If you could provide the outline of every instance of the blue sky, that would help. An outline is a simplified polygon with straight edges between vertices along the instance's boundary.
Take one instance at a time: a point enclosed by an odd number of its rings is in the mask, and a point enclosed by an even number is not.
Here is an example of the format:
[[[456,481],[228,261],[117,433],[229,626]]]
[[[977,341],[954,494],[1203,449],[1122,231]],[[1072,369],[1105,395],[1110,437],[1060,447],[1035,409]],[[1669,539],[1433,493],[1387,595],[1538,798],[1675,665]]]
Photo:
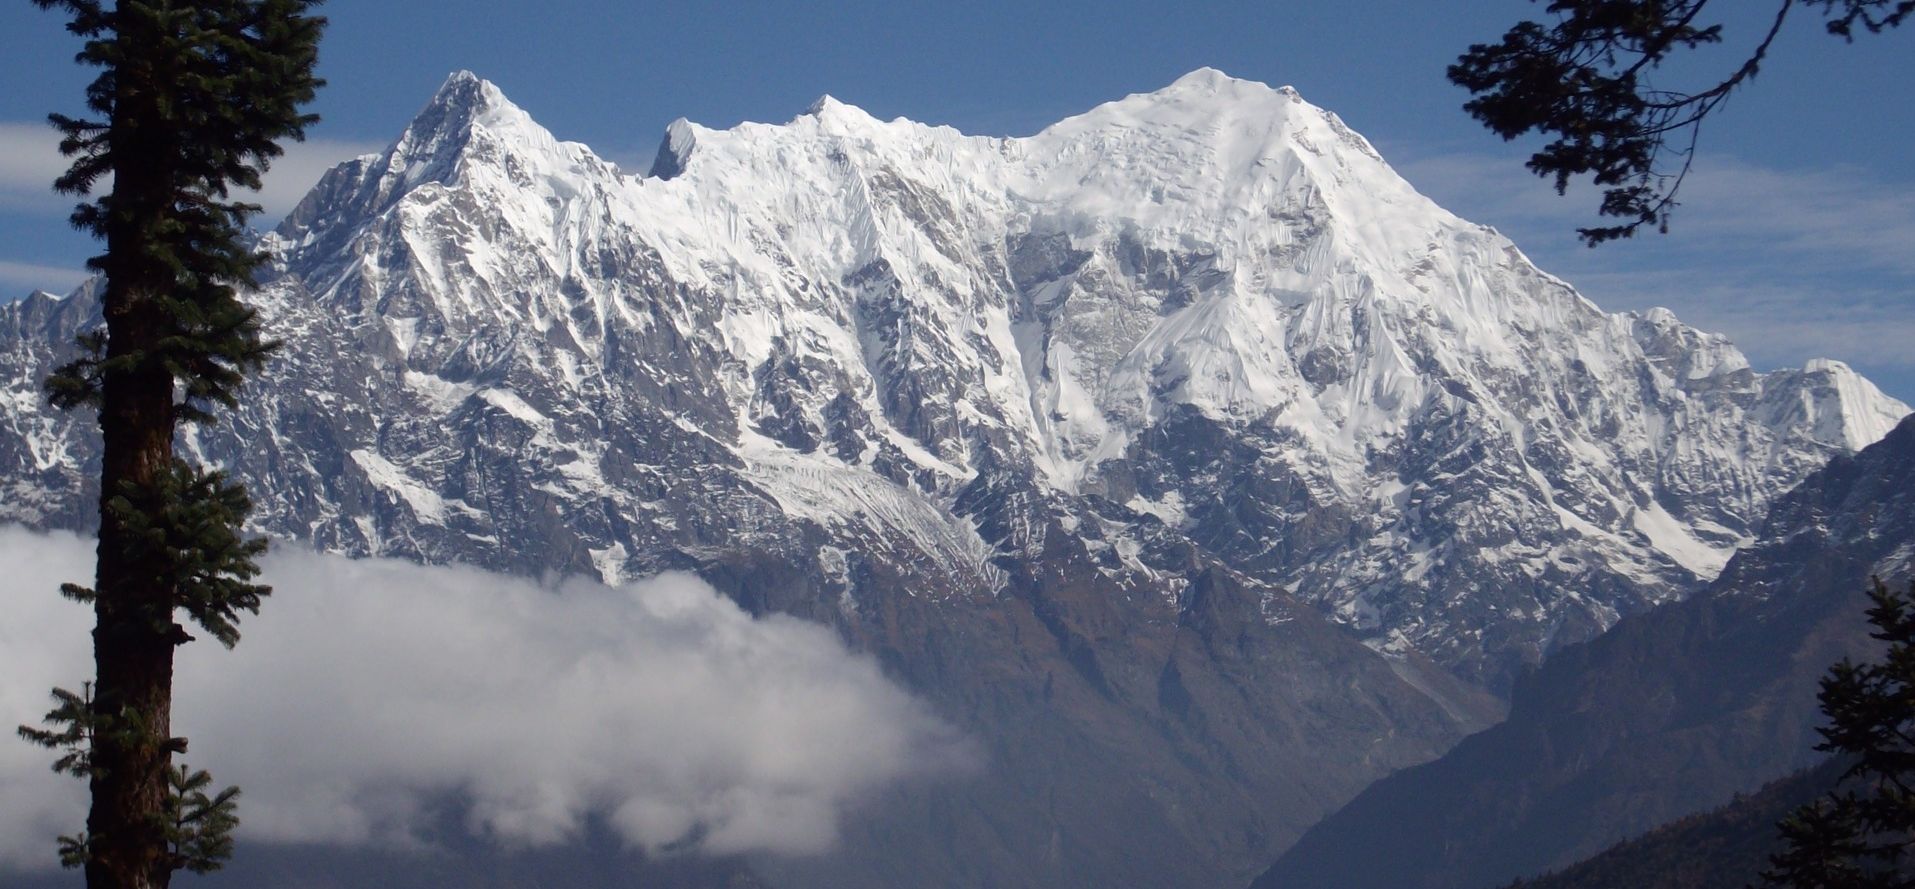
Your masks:
[[[1520,169],[1528,142],[1505,146],[1458,110],[1464,95],[1444,81],[1443,69],[1468,43],[1490,39],[1537,7],[1525,0],[1285,2],[967,2],[703,3],[554,0],[533,4],[477,0],[331,0],[321,66],[330,83],[315,107],[325,119],[275,173],[263,202],[282,213],[328,164],[389,142],[450,71],[467,68],[494,82],[561,138],[582,141],[621,164],[646,164],[665,125],[680,115],[710,126],[787,120],[824,92],[884,117],[903,116],[979,134],[1022,135],[1107,100],[1160,87],[1206,64],[1243,78],[1292,85],[1366,134],[1416,186],[1465,218],[1496,225],[1536,260],[1612,311],[1666,304],[1693,325],[1730,334],[1762,369],[1824,355],[1848,360],[1905,401],[1915,397],[1915,154],[1915,28],[1843,44],[1800,9],[1761,77],[1711,122],[1672,234],[1591,250],[1577,244],[1572,229],[1592,221],[1589,195],[1563,199]],[[53,16],[16,1],[0,7],[0,297],[70,286],[93,245],[63,225],[66,201],[44,186],[61,167],[42,122],[47,111],[76,111],[88,73],[70,63],[76,45]],[[1747,46],[1770,3],[1740,3],[1727,35],[1730,48]],[[1672,86],[1730,61],[1731,48],[1663,72]]]

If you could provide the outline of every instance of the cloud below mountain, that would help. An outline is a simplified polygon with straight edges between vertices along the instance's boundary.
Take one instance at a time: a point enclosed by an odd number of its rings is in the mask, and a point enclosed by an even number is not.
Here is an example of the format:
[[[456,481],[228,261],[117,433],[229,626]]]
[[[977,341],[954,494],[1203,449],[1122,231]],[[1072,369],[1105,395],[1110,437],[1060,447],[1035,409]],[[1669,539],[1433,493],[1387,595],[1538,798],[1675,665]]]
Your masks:
[[[233,652],[204,640],[181,649],[175,727],[192,740],[186,761],[244,789],[242,836],[257,840],[353,844],[424,844],[450,800],[460,801],[471,833],[505,845],[548,845],[572,839],[594,818],[647,851],[816,853],[832,846],[841,809],[883,787],[974,767],[976,755],[970,743],[821,626],[786,617],[752,618],[695,577],[673,574],[613,589],[584,579],[547,584],[460,567],[425,567],[389,559],[349,560],[284,545],[263,564],[276,592]],[[88,612],[55,596],[58,582],[89,576],[94,542],[73,535],[0,528],[0,598],[10,604],[0,624],[0,720],[36,722],[51,684],[77,688],[87,669]],[[0,745],[0,867],[51,864],[53,835],[78,828],[85,808],[79,783],[47,772],[48,754],[19,741]]]

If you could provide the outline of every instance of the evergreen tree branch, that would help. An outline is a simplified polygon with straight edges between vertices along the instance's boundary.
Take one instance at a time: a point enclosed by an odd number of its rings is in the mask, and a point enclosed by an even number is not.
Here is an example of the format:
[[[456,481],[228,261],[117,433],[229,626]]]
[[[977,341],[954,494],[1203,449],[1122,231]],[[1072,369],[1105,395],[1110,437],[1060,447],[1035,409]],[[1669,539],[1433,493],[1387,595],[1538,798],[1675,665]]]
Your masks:
[[[1650,83],[1650,74],[1680,54],[1723,41],[1723,25],[1699,23],[1710,0],[1549,0],[1546,9],[1554,23],[1523,21],[1509,29],[1499,42],[1472,45],[1447,71],[1451,81],[1472,92],[1464,110],[1507,141],[1535,131],[1551,139],[1528,159],[1527,168],[1564,194],[1571,179],[1586,178],[1603,189],[1598,214],[1625,220],[1622,224],[1578,229],[1589,246],[1630,236],[1647,224],[1666,232],[1680,190],[1691,169],[1702,126],[1736,92],[1759,74],[1792,11],[1798,5],[1820,9],[1830,33],[1852,40],[1857,25],[1874,34],[1898,26],[1915,12],[1915,0],[1778,0],[1770,24],[1737,66],[1715,82],[1693,91],[1660,89]],[[1683,159],[1672,171],[1666,162],[1671,154]]]

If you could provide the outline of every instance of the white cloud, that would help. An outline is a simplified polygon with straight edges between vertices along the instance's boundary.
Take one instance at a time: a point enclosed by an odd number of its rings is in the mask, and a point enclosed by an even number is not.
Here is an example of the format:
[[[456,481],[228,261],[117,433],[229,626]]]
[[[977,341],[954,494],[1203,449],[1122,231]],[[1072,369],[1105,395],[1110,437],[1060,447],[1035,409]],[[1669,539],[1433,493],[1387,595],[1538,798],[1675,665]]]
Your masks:
[[[1803,171],[1780,171],[1725,157],[1709,157],[1684,186],[1677,225],[1695,224],[1703,235],[1727,246],[1778,249],[1844,265],[1862,265],[1906,276],[1915,274],[1915,187],[1881,181],[1860,169],[1842,167]]]
[[[91,272],[78,265],[71,267],[19,262],[0,259],[0,300],[23,296],[35,290],[43,290],[59,295],[68,293],[89,277]]]
[[[455,797],[467,803],[468,829],[501,844],[550,844],[577,837],[588,817],[600,816],[629,841],[650,851],[686,843],[703,852],[814,853],[834,843],[839,812],[880,787],[975,765],[970,744],[821,626],[786,617],[752,618],[693,576],[670,575],[616,589],[577,579],[552,586],[467,568],[426,567],[385,559],[350,560],[283,545],[263,565],[276,591],[233,652],[204,640],[181,649],[174,727],[192,740],[188,762],[242,788],[242,838],[346,844],[421,840],[438,806]],[[93,544],[76,536],[0,528],[0,698],[0,724],[38,721],[50,685],[76,687],[87,672],[87,610],[58,599],[57,582],[89,576]],[[83,821],[79,782],[47,773],[47,753],[17,741],[0,747],[0,866],[49,864],[53,835]]]
[[[1853,167],[1795,170],[1769,168],[1724,155],[1701,156],[1682,187],[1669,236],[1646,232],[1632,240],[1599,248],[1611,260],[1635,261],[1644,254],[1655,260],[1677,251],[1764,252],[1852,268],[1862,267],[1900,276],[1915,275],[1915,201],[1915,185],[1885,181],[1865,170]],[[1583,182],[1573,182],[1566,196],[1557,196],[1550,183],[1530,174],[1516,157],[1467,152],[1413,156],[1397,165],[1400,173],[1439,203],[1472,220],[1490,223],[1508,231],[1534,229],[1534,245],[1546,250],[1573,242],[1574,228],[1614,222],[1596,215],[1596,189]]]
[[[45,212],[50,220],[61,221],[78,198],[53,192],[51,182],[65,171],[70,161],[58,154],[59,133],[46,124],[23,122],[0,122],[0,208],[23,212]],[[257,195],[238,194],[242,197],[264,207],[262,222],[272,222],[290,211],[327,169],[349,159],[381,150],[383,145],[370,142],[321,138],[284,143],[285,155],[274,160]],[[100,183],[101,190],[111,183]]]
[[[37,536],[12,527],[0,527],[0,650],[0,801],[0,868],[54,865],[54,837],[75,832],[84,822],[84,786],[77,780],[51,773],[49,753],[14,737],[14,725],[39,722],[50,706],[48,690],[55,685],[78,688],[80,671],[90,666],[89,654],[73,640],[85,640],[90,630],[89,611],[57,596],[59,584],[83,579],[91,572],[81,570],[86,545],[73,535]]]
[[[385,146],[379,143],[329,139],[310,139],[304,142],[289,142],[284,144],[285,154],[274,161],[263,181],[263,187],[256,197],[250,199],[264,207],[264,222],[275,222],[292,210],[327,170],[341,163],[359,156],[382,151]]]
[[[52,189],[52,181],[65,171],[67,164],[58,152],[59,133],[44,123],[0,122],[0,208],[37,209],[60,211],[74,203],[68,197],[56,194]]]

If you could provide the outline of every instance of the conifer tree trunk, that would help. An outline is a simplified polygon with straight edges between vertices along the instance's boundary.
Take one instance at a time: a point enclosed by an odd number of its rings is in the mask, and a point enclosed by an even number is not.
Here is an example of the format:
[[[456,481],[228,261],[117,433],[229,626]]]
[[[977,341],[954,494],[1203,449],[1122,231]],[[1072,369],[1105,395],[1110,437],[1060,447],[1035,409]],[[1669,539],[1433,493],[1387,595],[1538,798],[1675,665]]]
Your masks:
[[[126,518],[107,503],[127,490],[154,491],[173,462],[174,382],[170,374],[148,360],[102,375],[100,414],[103,448],[99,550],[94,603],[95,709],[140,726],[137,732],[103,732],[93,739],[92,805],[87,824],[92,853],[85,866],[89,888],[158,889],[171,883],[163,827],[172,754],[169,748],[175,632],[171,618],[174,595],[165,565],[137,557]],[[151,353],[157,333],[167,329],[156,298],[171,281],[152,270],[140,232],[163,214],[166,194],[168,156],[154,135],[130,137],[114,152],[120,158],[111,199],[117,210],[106,229],[108,265],[102,310],[108,335],[106,361]],[[151,128],[153,86],[133,70],[121,71],[111,130],[135,135]],[[122,41],[137,41],[140,35],[122,34]],[[152,618],[166,614],[163,628]]]
[[[65,752],[54,768],[88,779],[92,801],[85,832],[60,839],[61,863],[84,868],[89,889],[166,889],[177,870],[216,870],[230,854],[237,787],[207,795],[210,776],[171,762],[187,746],[170,725],[175,648],[193,638],[176,619],[180,611],[229,648],[237,642],[240,612],[256,613],[269,588],[253,583],[266,542],[241,533],[250,504],[242,487],[176,458],[173,439],[181,423],[213,423],[215,406],[233,407],[245,373],[259,369],[277,344],[263,338],[256,313],[238,298],[265,257],[254,251],[244,225],[258,207],[229,198],[232,188],[255,188],[283,138],[299,138],[316,118],[300,110],[323,82],[313,75],[323,19],[309,14],[317,0],[34,0],[35,5],[69,13],[68,31],[87,40],[78,60],[103,69],[86,94],[94,121],[51,115],[74,165],[55,184],[60,191],[86,196],[111,176],[111,192],[76,208],[71,220],[105,242],[106,251],[89,262],[104,278],[103,329],[80,335],[81,355],[47,380],[49,399],[59,407],[96,409],[103,441],[98,558],[94,588],[65,584],[61,593],[94,608],[95,678],[82,695],[56,688],[47,728],[20,727],[26,739]]]

